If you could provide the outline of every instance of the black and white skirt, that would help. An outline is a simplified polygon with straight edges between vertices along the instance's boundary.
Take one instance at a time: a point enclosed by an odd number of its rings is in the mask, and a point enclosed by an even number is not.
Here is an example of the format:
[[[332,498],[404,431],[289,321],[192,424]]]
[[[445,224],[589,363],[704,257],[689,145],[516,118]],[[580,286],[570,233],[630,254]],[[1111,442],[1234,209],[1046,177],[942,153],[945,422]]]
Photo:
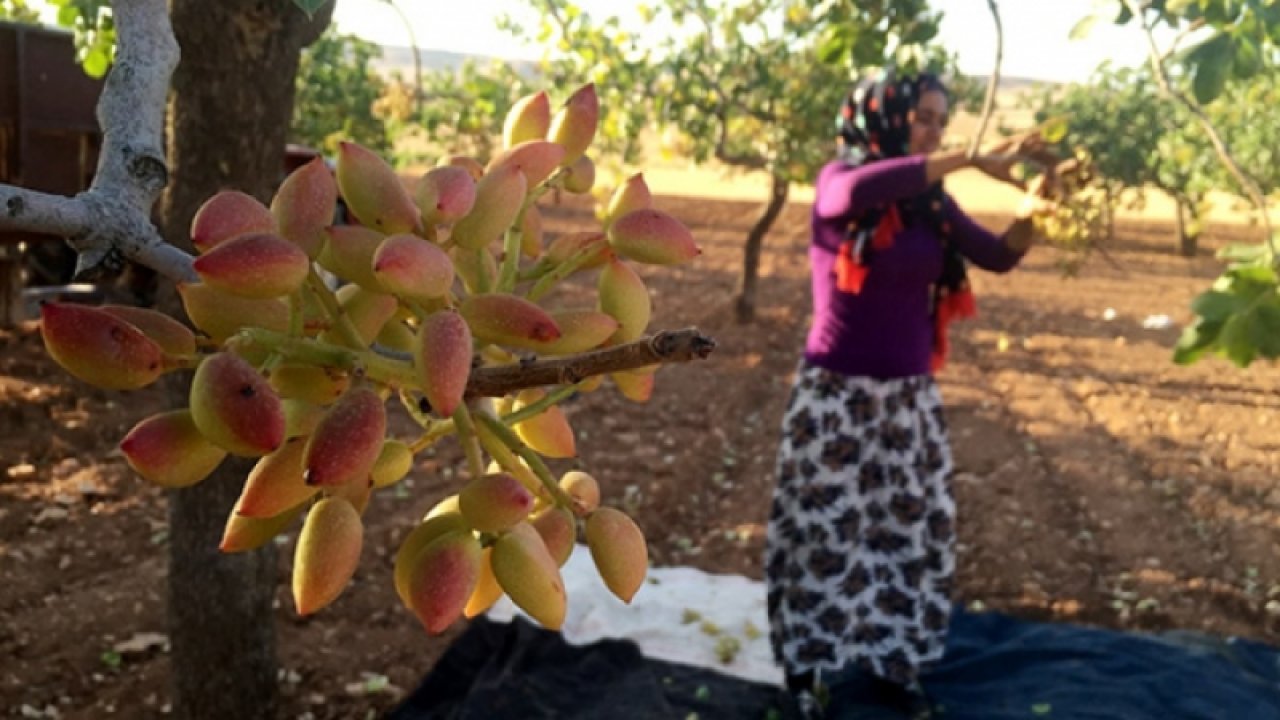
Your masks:
[[[941,658],[948,622],[955,561],[954,550],[955,503],[949,479],[952,466],[940,394],[931,376],[883,380],[843,375],[802,362],[784,415],[775,489],[767,536],[766,569],[771,640],[775,655],[789,675],[855,666],[902,685],[914,681],[922,667]]]

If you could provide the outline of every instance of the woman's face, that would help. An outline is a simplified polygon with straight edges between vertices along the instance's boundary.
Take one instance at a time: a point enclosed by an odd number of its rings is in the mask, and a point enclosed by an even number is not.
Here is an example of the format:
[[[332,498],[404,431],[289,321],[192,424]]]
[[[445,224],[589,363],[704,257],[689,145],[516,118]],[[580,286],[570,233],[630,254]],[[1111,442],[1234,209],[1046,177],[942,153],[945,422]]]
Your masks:
[[[938,90],[928,90],[921,95],[910,115],[910,131],[909,150],[910,154],[927,154],[935,151],[940,147],[943,133],[948,121],[948,102],[944,93]]]

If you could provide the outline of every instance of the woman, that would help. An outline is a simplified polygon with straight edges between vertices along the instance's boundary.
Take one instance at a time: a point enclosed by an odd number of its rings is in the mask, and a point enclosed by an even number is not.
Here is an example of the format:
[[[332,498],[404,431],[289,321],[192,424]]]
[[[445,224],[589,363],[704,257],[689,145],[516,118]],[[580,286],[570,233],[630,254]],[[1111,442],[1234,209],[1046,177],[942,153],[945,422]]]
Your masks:
[[[936,76],[922,76],[863,84],[847,99],[842,114],[839,158],[822,169],[817,180],[810,252],[814,309],[813,322],[785,415],[766,550],[771,641],[790,688],[810,717],[822,717],[815,698],[817,671],[844,679],[831,690],[833,704],[855,691],[913,713],[926,705],[917,682],[921,671],[941,657],[948,623],[953,572],[955,504],[948,478],[952,465],[939,393],[931,375],[946,359],[948,321],[974,314],[974,302],[966,277],[966,260],[988,271],[1005,272],[1016,266],[1030,245],[1035,197],[1027,197],[1006,233],[998,237],[978,226],[942,191],[943,176],[971,165],[1006,181],[1019,152],[1034,150],[1042,142],[1034,135],[971,162],[963,152],[938,151],[948,115],[948,94]]]

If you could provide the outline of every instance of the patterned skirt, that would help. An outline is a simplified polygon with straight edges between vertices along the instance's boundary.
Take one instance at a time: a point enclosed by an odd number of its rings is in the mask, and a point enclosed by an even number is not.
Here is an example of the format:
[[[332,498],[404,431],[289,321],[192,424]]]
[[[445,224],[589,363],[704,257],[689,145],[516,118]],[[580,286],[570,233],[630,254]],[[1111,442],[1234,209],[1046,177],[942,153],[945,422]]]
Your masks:
[[[775,489],[767,536],[766,569],[771,642],[777,659],[789,675],[818,669],[836,671],[852,665],[902,685],[914,681],[922,667],[941,658],[948,623],[954,568],[954,499],[949,478],[952,465],[939,392],[931,376],[884,380],[846,376],[802,362],[784,415]]]

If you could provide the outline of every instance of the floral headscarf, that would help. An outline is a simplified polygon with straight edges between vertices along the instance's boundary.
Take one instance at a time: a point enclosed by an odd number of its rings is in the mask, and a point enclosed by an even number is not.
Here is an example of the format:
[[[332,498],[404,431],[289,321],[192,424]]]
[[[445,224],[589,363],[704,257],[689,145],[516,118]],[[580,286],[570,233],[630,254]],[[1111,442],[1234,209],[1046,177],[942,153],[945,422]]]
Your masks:
[[[846,240],[841,244],[837,265],[837,285],[840,290],[856,294],[860,291],[867,275],[873,268],[875,251],[890,248],[897,233],[905,227],[927,225],[942,240],[944,258],[942,273],[934,283],[931,309],[935,324],[933,366],[935,370],[941,367],[948,352],[947,327],[951,319],[974,316],[976,308],[963,257],[950,241],[951,228],[944,211],[946,198],[941,182],[936,182],[919,195],[867,211],[850,223]],[[841,158],[851,164],[860,165],[909,154],[911,113],[922,93],[935,90],[947,93],[946,88],[936,76],[927,73],[899,78],[887,70],[879,79],[862,82],[847,96],[838,121]]]

